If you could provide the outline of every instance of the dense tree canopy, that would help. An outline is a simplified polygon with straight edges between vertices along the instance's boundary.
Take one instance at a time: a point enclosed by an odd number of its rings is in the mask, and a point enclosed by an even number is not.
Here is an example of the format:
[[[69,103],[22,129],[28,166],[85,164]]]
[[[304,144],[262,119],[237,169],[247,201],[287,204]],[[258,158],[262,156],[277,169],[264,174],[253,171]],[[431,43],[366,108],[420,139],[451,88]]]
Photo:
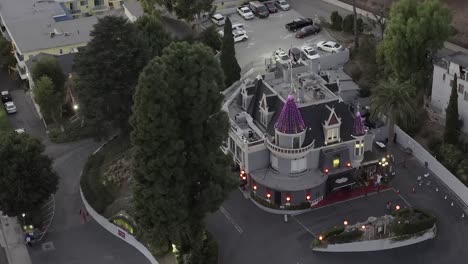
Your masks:
[[[17,134],[16,132],[0,133],[0,210],[11,216],[17,216],[23,213],[28,213],[42,205],[51,195],[56,192],[58,183],[58,176],[52,169],[52,163],[50,159],[43,154],[44,147],[38,140],[34,139],[26,134]]]
[[[8,41],[2,36],[0,36],[0,67],[4,69],[7,69],[8,67],[12,67],[16,64],[16,60],[14,56],[13,55],[13,49],[11,43]]]
[[[388,133],[388,137],[393,137],[394,131],[394,125],[396,121],[403,124],[406,124],[414,121],[415,107],[413,98],[415,94],[415,88],[408,82],[400,82],[395,79],[391,79],[388,81],[382,81],[371,94],[371,109],[374,116],[380,113],[385,115],[387,117]],[[391,139],[388,143],[392,143]]]
[[[39,104],[42,114],[56,122],[60,122],[61,120],[62,105],[64,100],[64,93],[60,91],[55,91],[53,82],[48,76],[44,75],[37,80],[35,85],[35,89],[33,90],[34,96],[35,101]]]
[[[200,38],[199,38],[202,43],[212,48],[214,52],[222,50],[221,49],[222,43],[218,31],[217,27],[213,25],[209,27],[201,33]]]
[[[232,32],[232,24],[229,18],[227,18],[224,27],[224,33],[221,53],[220,58],[222,68],[224,72],[225,78],[225,87],[227,88],[235,82],[240,79],[241,68],[240,67],[235,56],[234,38]]]
[[[171,40],[170,36],[164,29],[159,19],[155,16],[146,15],[139,18],[136,23],[140,36],[139,36],[141,40],[148,50],[148,55],[149,60],[157,56],[161,55],[163,49],[170,44]]]
[[[451,93],[447,109],[446,110],[446,119],[444,135],[444,142],[447,143],[456,145],[458,143],[459,133],[458,131],[459,127],[458,97],[457,84],[457,76],[456,73],[452,82],[452,86]]]
[[[152,13],[156,4],[166,7],[169,12],[175,12],[178,18],[184,19],[189,21],[193,21],[196,15],[198,15],[204,12],[210,12],[213,8],[213,4],[212,6],[214,0],[143,0],[143,5],[148,13]]]
[[[168,248],[172,244],[176,244],[181,254],[188,254],[199,251],[203,234],[203,218],[209,212],[217,210],[232,186],[227,170],[228,160],[219,147],[227,136],[228,124],[226,113],[221,110],[223,97],[219,92],[224,89],[223,74],[218,62],[209,48],[201,44],[190,44],[183,42],[172,44],[165,49],[163,56],[154,58],[144,69],[140,77],[134,98],[135,102],[131,123],[133,127],[132,135],[134,175],[134,202],[137,222],[147,235],[160,247]]]
[[[135,24],[130,23],[127,19],[119,16],[107,16],[98,20],[90,34],[92,39],[84,49],[78,53],[75,59],[75,66],[78,77],[76,87],[80,111],[87,124],[95,128],[97,135],[104,135],[112,128],[119,128],[126,132],[129,128],[128,121],[131,111],[133,91],[140,71],[148,60],[148,52],[140,38]]]
[[[59,63],[54,57],[43,57],[33,65],[32,75],[34,82],[38,81],[41,77],[45,76],[49,77],[54,85],[54,91],[64,94],[64,87],[66,80],[66,76],[65,76]]]
[[[446,5],[437,0],[426,0],[422,2],[415,0],[399,0],[392,5],[390,16],[390,21],[387,26],[385,37],[381,46],[384,62],[390,73],[400,80],[410,80],[420,90],[424,89],[427,84],[430,70],[432,54],[443,46],[444,41],[446,41],[452,33],[451,20],[451,15]]]

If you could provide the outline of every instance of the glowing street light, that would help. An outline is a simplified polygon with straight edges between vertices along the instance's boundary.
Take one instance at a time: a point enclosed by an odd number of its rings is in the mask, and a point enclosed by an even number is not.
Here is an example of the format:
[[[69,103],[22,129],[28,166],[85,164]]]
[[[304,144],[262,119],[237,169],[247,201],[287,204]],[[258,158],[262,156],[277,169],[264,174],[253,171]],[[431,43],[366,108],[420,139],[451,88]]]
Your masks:
[[[79,109],[79,105],[78,104],[74,104],[73,107],[73,108],[75,111]]]
[[[345,226],[348,225],[348,221],[345,220],[344,223]]]
[[[323,236],[319,236],[319,240],[322,241],[323,240]]]

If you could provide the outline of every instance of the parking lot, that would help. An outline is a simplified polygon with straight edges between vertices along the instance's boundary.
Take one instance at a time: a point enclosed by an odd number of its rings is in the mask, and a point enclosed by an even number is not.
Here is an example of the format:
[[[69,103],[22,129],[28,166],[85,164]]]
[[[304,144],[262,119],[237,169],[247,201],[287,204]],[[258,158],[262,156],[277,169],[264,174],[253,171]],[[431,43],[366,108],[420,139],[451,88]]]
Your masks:
[[[236,55],[239,65],[242,67],[253,61],[261,61],[272,56],[272,54],[276,49],[281,48],[287,51],[291,47],[301,47],[306,45],[315,46],[316,42],[327,40],[333,40],[327,31],[323,30],[318,34],[299,39],[295,38],[295,32],[291,32],[285,29],[285,25],[295,19],[304,17],[294,10],[287,11],[278,11],[278,13],[272,14],[266,19],[260,19],[256,17],[250,20],[245,20],[236,13],[229,15],[233,25],[239,23],[243,24],[246,29],[249,39],[244,42],[235,43]]]

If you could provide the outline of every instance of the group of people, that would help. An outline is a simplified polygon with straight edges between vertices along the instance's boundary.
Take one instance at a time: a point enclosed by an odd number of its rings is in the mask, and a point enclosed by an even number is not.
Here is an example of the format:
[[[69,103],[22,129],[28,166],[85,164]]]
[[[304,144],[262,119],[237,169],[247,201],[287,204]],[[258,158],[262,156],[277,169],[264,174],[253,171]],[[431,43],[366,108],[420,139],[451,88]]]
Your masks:
[[[31,247],[32,246],[32,242],[33,242],[35,238],[34,239],[34,235],[31,231],[30,233],[27,233],[25,237],[25,241],[27,245]]]

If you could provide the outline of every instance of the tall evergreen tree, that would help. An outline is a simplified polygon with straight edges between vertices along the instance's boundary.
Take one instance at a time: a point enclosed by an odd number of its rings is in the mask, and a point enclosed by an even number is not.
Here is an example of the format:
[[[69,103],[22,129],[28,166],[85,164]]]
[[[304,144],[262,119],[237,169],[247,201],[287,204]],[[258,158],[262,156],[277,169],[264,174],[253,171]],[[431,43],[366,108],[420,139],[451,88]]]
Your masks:
[[[131,111],[133,90],[137,82],[139,73],[148,60],[146,46],[141,43],[136,26],[123,17],[117,16],[106,16],[98,20],[90,34],[92,39],[84,49],[78,53],[75,59],[75,66],[78,76],[76,87],[80,111],[88,125],[95,128],[97,135],[105,135],[110,129],[119,128],[125,132],[129,129],[128,121]]]
[[[44,153],[44,147],[38,140],[33,138],[26,134],[19,134],[15,132],[9,132],[7,133],[0,133],[0,209],[9,216],[18,216],[24,213],[28,213],[40,207],[52,194],[56,192],[58,183],[58,177],[52,168],[52,162]]]
[[[133,114],[131,120],[133,131],[131,135],[133,147],[134,185],[134,204],[137,223],[159,248],[170,248],[170,244],[175,244],[183,255],[199,251],[203,235],[203,219],[206,214],[217,209],[233,186],[227,171],[228,160],[219,147],[227,136],[228,124],[227,116],[221,109],[223,97],[220,93],[224,87],[223,73],[211,50],[202,44],[191,44],[181,42],[172,44],[165,49],[162,56],[154,58],[144,69],[140,76],[134,99]]]
[[[65,76],[59,63],[56,58],[50,57],[45,57],[37,61],[33,66],[32,75],[34,82],[38,81],[41,77],[45,76],[49,77],[54,85],[55,92],[60,93],[64,95],[65,91],[64,87],[66,80],[66,76]]]
[[[33,92],[35,100],[39,105],[42,114],[49,118],[51,118],[54,122],[59,123],[62,121],[62,105],[64,101],[65,94],[62,92],[58,92],[54,90],[54,85],[52,79],[45,75],[36,81],[36,86]]]
[[[222,68],[224,72],[225,78],[225,88],[229,87],[236,81],[240,79],[241,68],[240,67],[235,56],[235,52],[234,41],[232,30],[232,24],[228,16],[225,22],[224,28],[224,32],[222,48],[220,58]]]
[[[458,143],[459,133],[458,134],[459,124],[458,99],[457,82],[457,76],[455,73],[454,79],[452,83],[451,96],[450,94],[449,102],[448,106],[446,110],[446,119],[444,135],[444,139],[445,143],[454,144],[454,145]]]
[[[164,29],[158,17],[154,15],[144,15],[137,20],[136,24],[139,31],[139,36],[143,43],[147,47],[148,51],[148,55],[149,60],[157,56],[161,55],[163,49],[170,44],[171,40],[170,36]]]

